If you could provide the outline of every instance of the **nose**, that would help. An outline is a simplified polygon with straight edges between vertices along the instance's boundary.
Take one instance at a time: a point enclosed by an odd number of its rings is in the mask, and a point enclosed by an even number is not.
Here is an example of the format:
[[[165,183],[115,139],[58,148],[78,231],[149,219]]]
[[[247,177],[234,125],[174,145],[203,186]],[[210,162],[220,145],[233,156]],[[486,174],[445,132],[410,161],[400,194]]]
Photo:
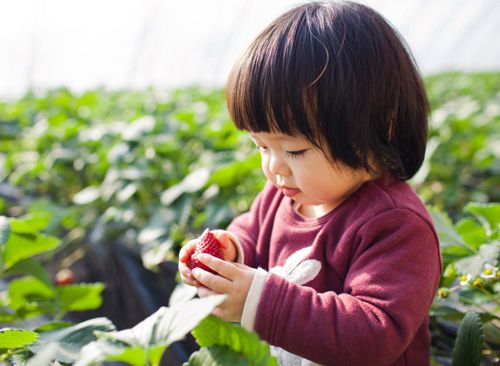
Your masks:
[[[291,173],[290,169],[286,163],[281,157],[276,154],[271,154],[269,162],[269,171],[274,175],[285,176],[289,176]]]

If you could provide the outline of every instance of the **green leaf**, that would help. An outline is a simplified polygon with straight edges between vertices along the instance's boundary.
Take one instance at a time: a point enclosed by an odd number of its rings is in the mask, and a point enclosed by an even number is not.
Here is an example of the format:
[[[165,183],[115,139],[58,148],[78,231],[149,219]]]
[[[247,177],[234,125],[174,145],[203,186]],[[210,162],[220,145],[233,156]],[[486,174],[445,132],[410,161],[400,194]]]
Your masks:
[[[462,238],[455,229],[448,216],[444,213],[432,208],[428,208],[431,215],[437,231],[440,241],[440,245],[442,248],[446,248],[454,246],[458,246],[466,249],[475,254],[475,250],[468,245]]]
[[[112,333],[101,334],[100,337],[120,341],[131,346],[140,346],[147,349],[150,346],[162,344],[167,345],[173,342],[180,340],[197,325],[200,321],[211,313],[215,307],[224,301],[225,296],[219,295],[215,296],[211,296],[200,299],[194,299],[187,302],[174,304],[170,307],[162,307],[153,314],[132,328]]]
[[[75,366],[87,366],[105,359],[116,358],[123,359],[123,354],[136,355],[136,348],[141,349],[143,363],[145,353],[152,363],[161,353],[169,344],[182,339],[205,317],[211,313],[213,309],[225,300],[226,295],[217,295],[175,304],[170,307],[162,307],[153,314],[132,328],[114,332],[100,332],[96,333],[99,339],[83,349],[79,359]]]
[[[11,229],[10,224],[8,220],[5,216],[0,216],[0,245],[4,244],[8,241],[10,234]]]
[[[4,328],[0,330],[0,349],[6,349],[19,348],[30,344],[34,342],[38,339],[38,335],[36,332],[28,330]]]
[[[239,353],[227,346],[215,345],[207,348],[203,348],[192,354],[187,362],[182,365],[185,366],[223,366],[227,365],[242,366],[248,366],[253,365]]]
[[[225,322],[213,316],[210,316],[203,320],[192,332],[198,343],[203,347],[207,347],[215,345],[224,345],[229,347],[236,352],[240,353],[254,365],[262,366],[266,365],[270,366],[278,364],[276,359],[270,353],[270,349],[268,344],[260,340],[256,333],[247,331],[243,327],[227,322]]]
[[[482,324],[477,313],[472,312],[468,312],[463,319],[459,328],[453,352],[453,359],[452,366],[480,366],[480,360],[483,347],[483,335]]]
[[[105,318],[95,318],[75,325],[70,327],[45,332],[40,334],[38,342],[29,346],[30,350],[35,353],[38,353],[48,346],[53,347],[53,351],[49,358],[64,363],[73,363],[77,359],[82,347],[96,340],[94,332],[98,331],[105,332],[114,330],[115,328],[111,321]]]
[[[146,364],[145,359],[145,350],[141,347],[128,347],[120,350],[124,351],[118,354],[114,354],[110,355],[111,352],[113,352],[113,349],[105,350],[103,351],[108,355],[102,358],[108,361],[120,361],[133,366],[143,366]],[[150,364],[155,364],[151,362]],[[160,348],[163,350],[163,347]]]
[[[56,288],[58,298],[61,302],[63,311],[78,311],[96,309],[102,305],[102,298],[101,294],[105,287],[103,283],[96,283],[88,284],[83,283],[79,284],[75,284],[59,286]]]
[[[459,259],[455,264],[455,267],[459,273],[465,274],[469,274],[473,277],[479,276],[484,268],[485,263],[496,265],[498,258],[500,247],[494,243],[489,244],[484,244],[480,246],[479,250],[479,254]]]
[[[228,164],[222,166],[217,169],[211,176],[206,185],[216,184],[221,187],[228,187],[233,186],[251,171],[257,169],[260,165],[260,154],[255,154],[242,161],[236,160]]]
[[[54,287],[50,277],[47,271],[37,260],[31,259],[26,259],[16,262],[7,272],[8,275],[13,274],[30,275],[43,283],[48,287],[52,288]]]
[[[81,366],[94,365],[98,362],[109,358],[116,357],[116,360],[121,360],[123,355],[128,358],[127,362],[134,366],[144,366],[144,350],[138,347],[134,348],[127,348],[124,344],[117,342],[113,342],[100,339],[99,340],[91,342],[86,345],[84,345],[73,366]]]
[[[9,284],[8,287],[9,304],[12,309],[20,309],[32,303],[50,300],[55,298],[55,293],[54,289],[37,279],[33,277],[28,276],[12,280]]]
[[[60,240],[54,237],[41,234],[21,233],[12,232],[8,241],[7,241],[3,255],[3,260],[7,269],[11,267],[19,261],[28,258],[30,258],[38,254],[49,251],[60,245]]]
[[[147,356],[149,366],[150,365],[155,366],[160,365],[160,361],[165,350],[165,346],[158,346],[149,348],[146,352],[142,347],[128,347],[124,349],[122,353],[104,356],[105,361],[121,361],[128,364],[135,366],[143,366],[147,363],[145,361]]]
[[[12,232],[19,233],[25,233],[36,234],[46,228],[50,221],[50,212],[40,212],[36,214],[29,214],[20,218],[14,218],[10,220]]]
[[[496,230],[497,232],[500,228],[500,203],[470,203],[465,206],[464,210],[471,213],[475,215],[478,219],[490,232]]]
[[[39,333],[42,332],[46,332],[58,329],[66,328],[72,326],[73,324],[69,322],[65,321],[51,321],[40,326],[35,329],[34,330]]]
[[[458,221],[455,225],[455,227],[460,236],[465,240],[465,242],[476,248],[485,243],[487,239],[484,227],[479,224],[474,220],[468,217]]]

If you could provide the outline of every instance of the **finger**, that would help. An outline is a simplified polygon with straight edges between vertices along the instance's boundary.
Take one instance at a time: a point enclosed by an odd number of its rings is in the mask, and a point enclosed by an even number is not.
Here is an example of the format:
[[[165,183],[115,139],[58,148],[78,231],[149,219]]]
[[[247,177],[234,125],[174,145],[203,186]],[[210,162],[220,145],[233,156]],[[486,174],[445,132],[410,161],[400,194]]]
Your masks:
[[[191,240],[182,247],[179,252],[179,262],[186,263],[188,263],[187,262],[189,258],[195,250],[196,244],[196,239],[192,239],[194,240]]]
[[[225,310],[218,307],[217,307],[212,311],[212,315],[213,315],[221,319],[226,320],[225,318],[226,312]]]
[[[218,274],[224,277],[229,280],[233,280],[237,273],[237,269],[232,262],[225,261],[211,255],[204,254],[200,254],[198,257],[199,260]]]
[[[204,286],[201,286],[197,288],[197,293],[200,298],[203,298],[208,296],[217,294],[217,293]]]
[[[198,281],[197,281],[193,278],[194,279],[190,279],[185,277],[181,274],[181,279],[184,284],[192,286],[197,287],[199,286]]]
[[[233,261],[235,260],[237,256],[237,252],[236,247],[231,238],[231,237],[227,231],[223,230],[214,230],[213,233],[215,237],[219,240],[222,245],[222,250],[224,258],[224,259],[228,260]]]
[[[195,268],[192,272],[194,278],[202,284],[210,289],[219,293],[227,293],[231,286],[231,281],[225,278],[215,274],[213,274],[200,268]]]

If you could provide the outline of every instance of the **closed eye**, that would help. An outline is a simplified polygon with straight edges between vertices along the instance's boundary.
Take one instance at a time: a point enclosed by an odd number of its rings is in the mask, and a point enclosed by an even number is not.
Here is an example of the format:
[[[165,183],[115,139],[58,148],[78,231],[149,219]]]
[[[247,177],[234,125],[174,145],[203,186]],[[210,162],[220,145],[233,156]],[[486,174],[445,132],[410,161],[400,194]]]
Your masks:
[[[287,151],[285,152],[287,156],[290,156],[292,158],[299,158],[303,156],[307,150],[308,149],[302,149],[304,150],[291,151]]]

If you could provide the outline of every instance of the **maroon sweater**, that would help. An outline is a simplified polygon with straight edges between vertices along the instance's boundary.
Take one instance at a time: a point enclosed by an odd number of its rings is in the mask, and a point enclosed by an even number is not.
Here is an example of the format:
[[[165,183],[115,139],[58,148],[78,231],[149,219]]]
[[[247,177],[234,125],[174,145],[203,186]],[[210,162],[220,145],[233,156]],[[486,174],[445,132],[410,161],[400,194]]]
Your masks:
[[[239,240],[244,252],[245,264],[254,267],[261,267],[269,271],[257,308],[254,330],[270,344],[320,364],[350,366],[402,365],[429,366],[430,335],[428,328],[428,312],[437,288],[441,271],[441,263],[438,240],[430,216],[416,194],[407,183],[385,177],[366,183],[335,209],[322,217],[313,219],[303,217],[293,209],[291,200],[270,184],[258,195],[249,212],[236,218],[228,228]]]

